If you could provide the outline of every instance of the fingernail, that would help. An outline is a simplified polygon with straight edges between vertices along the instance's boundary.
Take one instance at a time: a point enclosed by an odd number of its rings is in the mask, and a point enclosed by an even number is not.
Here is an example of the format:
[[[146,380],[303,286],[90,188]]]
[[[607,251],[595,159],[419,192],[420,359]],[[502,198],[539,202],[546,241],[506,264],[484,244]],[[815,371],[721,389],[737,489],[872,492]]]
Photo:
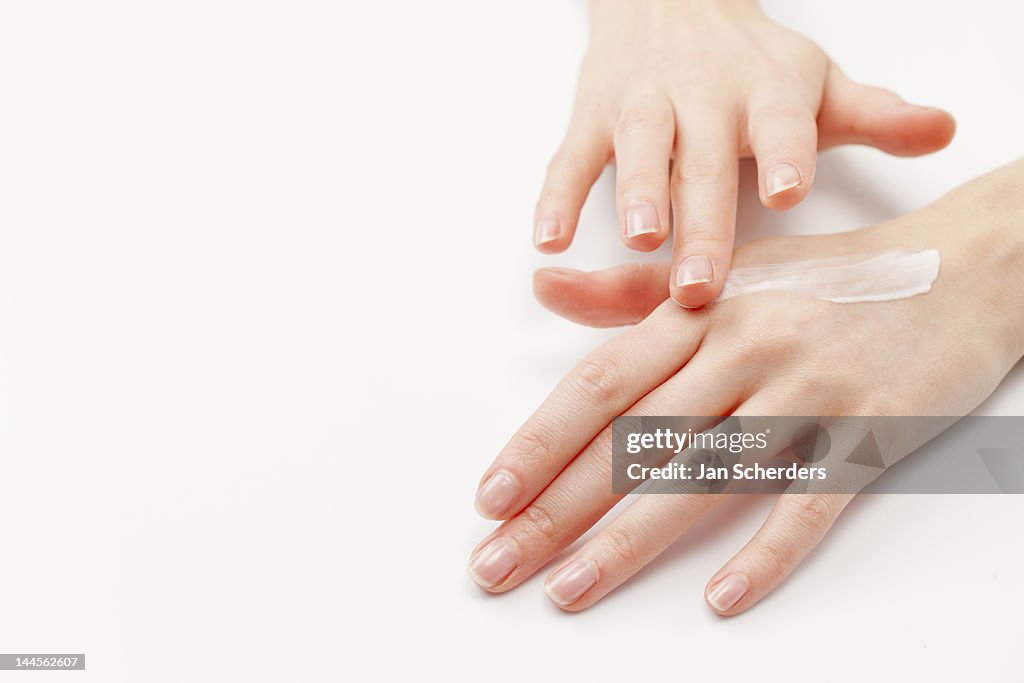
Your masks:
[[[497,519],[504,513],[518,492],[518,484],[511,474],[503,470],[499,470],[489,477],[483,485],[478,490],[475,503],[477,511],[486,518]]]
[[[660,228],[658,214],[654,206],[648,202],[637,202],[629,207],[626,213],[626,233],[628,237],[635,237],[640,235],[658,232]]]
[[[568,605],[574,603],[596,584],[598,577],[597,566],[591,561],[583,558],[574,560],[555,572],[545,585],[545,589],[549,597],[555,602],[561,605]]]
[[[677,270],[676,283],[678,287],[711,282],[713,278],[713,269],[710,259],[704,255],[692,255],[683,260]]]
[[[801,177],[798,169],[790,163],[779,163],[772,167],[768,172],[766,176],[766,196],[771,197],[798,186],[801,182]]]
[[[542,218],[536,223],[535,232],[535,244],[539,246],[556,241],[560,235],[560,230],[559,223],[557,219],[551,216]]]
[[[468,572],[475,583],[486,588],[494,587],[506,578],[516,568],[518,561],[514,546],[511,542],[505,539],[496,539],[487,545],[470,560]]]
[[[749,590],[749,581],[745,575],[738,573],[726,575],[707,595],[707,599],[714,609],[720,612],[725,612],[732,608]]]

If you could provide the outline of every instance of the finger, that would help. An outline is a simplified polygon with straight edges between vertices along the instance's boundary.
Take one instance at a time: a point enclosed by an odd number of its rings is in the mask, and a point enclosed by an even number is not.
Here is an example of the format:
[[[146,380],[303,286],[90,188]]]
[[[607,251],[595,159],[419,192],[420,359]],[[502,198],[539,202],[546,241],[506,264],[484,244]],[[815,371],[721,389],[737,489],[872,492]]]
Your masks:
[[[734,241],[738,175],[738,153],[735,121],[723,117],[720,111],[704,111],[691,109],[688,119],[684,118],[678,125],[679,133],[672,178],[671,196],[674,220],[673,276],[670,282],[670,295],[680,305],[689,308],[697,308],[711,301],[721,290],[730,265]]]
[[[596,114],[583,110],[578,106],[569,130],[561,146],[549,164],[543,188],[535,210],[535,223],[534,240],[536,248],[546,253],[557,253],[565,250],[572,240],[582,207],[592,185],[597,179],[610,158],[611,144],[610,135]]]
[[[704,324],[704,316],[685,316],[673,306],[667,306],[606,344],[585,359],[558,384],[552,393],[515,434],[482,477],[476,498],[476,507],[483,516],[494,519],[508,518],[518,512],[539,494],[587,444],[609,422],[682,367],[698,347]]]
[[[783,99],[777,91],[767,92],[761,91],[753,97],[748,107],[748,134],[751,150],[757,162],[761,202],[769,209],[788,209],[800,202],[809,191],[814,177],[817,153],[817,124],[814,111],[799,102],[799,98]]]
[[[672,107],[662,94],[637,100],[627,106],[618,120],[613,136],[616,164],[617,203],[623,237],[626,244],[632,248],[645,251],[656,249],[668,236],[669,216],[669,165],[675,131]]]
[[[820,141],[822,148],[845,144],[860,144],[872,146],[894,155],[903,156],[916,156],[936,151],[948,145],[955,133],[956,123],[949,113],[941,109],[910,104],[891,91],[854,82],[845,75],[833,64],[830,69],[818,118]]]
[[[591,606],[630,578],[675,542],[703,515],[730,498],[728,493],[669,493],[687,485],[661,479],[660,493],[649,492],[638,495],[632,504],[568,560],[549,575],[545,586],[550,598],[562,608],[571,611],[578,611]],[[784,435],[772,435],[764,452],[757,454],[766,458],[784,449],[786,442]],[[733,415],[739,417],[751,414],[738,409]],[[749,406],[754,410],[762,410],[756,401]],[[593,579],[588,582],[579,577]],[[647,491],[660,490],[653,487]]]
[[[727,496],[705,493],[701,494],[643,494],[569,560],[550,573],[545,582],[545,591],[555,604],[568,611],[579,611],[591,606],[628,579],[658,556],[688,530],[698,519],[725,500]]]
[[[589,272],[560,268],[542,268],[534,273],[533,286],[536,297],[550,311],[575,322],[595,327],[610,327],[635,324],[642,320],[668,298],[667,278],[670,271],[670,264],[665,262],[652,264],[630,264],[599,271]]]
[[[477,547],[471,556],[469,571],[474,580],[490,592],[504,592],[520,584],[595,524],[623,495],[611,490],[611,468],[612,428],[608,425],[536,499],[519,514],[503,524]],[[709,363],[692,372],[685,369],[629,410],[628,415],[721,415],[739,402],[740,372],[723,380],[719,369]],[[660,310],[676,308],[672,303]],[[716,418],[707,418],[709,424]]]
[[[750,541],[709,582],[704,595],[708,604],[719,615],[732,616],[750,608],[782,582],[821,540],[853,496],[847,493],[809,494],[784,493],[777,502],[766,521]]]

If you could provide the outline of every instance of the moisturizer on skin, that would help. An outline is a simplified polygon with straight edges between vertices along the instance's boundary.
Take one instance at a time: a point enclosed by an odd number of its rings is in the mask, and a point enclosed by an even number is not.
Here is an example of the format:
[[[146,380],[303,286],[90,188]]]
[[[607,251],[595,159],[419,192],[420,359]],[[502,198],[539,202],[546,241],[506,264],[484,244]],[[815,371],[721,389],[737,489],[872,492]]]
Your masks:
[[[940,254],[936,249],[918,251],[893,251],[870,254],[860,254],[782,263],[741,267],[731,270],[719,299],[723,300],[742,295],[760,292],[789,292],[836,303],[882,302],[912,297],[929,291],[939,272]]]

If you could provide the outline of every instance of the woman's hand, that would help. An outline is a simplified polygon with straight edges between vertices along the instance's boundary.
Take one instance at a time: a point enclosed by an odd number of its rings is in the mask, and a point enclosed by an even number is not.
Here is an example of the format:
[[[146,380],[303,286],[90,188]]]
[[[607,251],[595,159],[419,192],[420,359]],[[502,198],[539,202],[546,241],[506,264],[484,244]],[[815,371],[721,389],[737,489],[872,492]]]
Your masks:
[[[668,237],[670,220],[675,234],[669,285],[672,298],[685,307],[700,307],[717,296],[729,271],[734,239],[739,157],[753,156],[757,160],[761,201],[771,209],[788,209],[804,199],[814,178],[817,149],[843,144],[867,144],[897,155],[918,155],[938,150],[950,142],[956,124],[946,111],[910,105],[889,91],[857,84],[845,77],[815,43],[766,19],[753,0],[630,0],[591,0],[592,40],[583,64],[575,109],[566,138],[550,164],[535,216],[535,244],[546,254],[567,249],[590,187],[613,156],[617,166],[617,204],[623,240],[632,248],[647,252],[656,248]]]
[[[987,397],[1024,351],[1024,161],[969,184],[922,211],[881,226],[840,235],[765,239],[739,249],[734,257],[740,265],[899,249],[938,249],[942,256],[940,273],[930,293],[886,303],[835,304],[776,292],[742,296],[690,312],[664,301],[662,282],[668,266],[628,267],[593,274],[545,269],[535,279],[537,296],[552,309],[570,318],[601,325],[639,323],[591,354],[562,381],[510,441],[481,479],[476,506],[487,517],[507,520],[472,552],[469,572],[489,592],[504,592],[520,584],[582,535],[620,499],[611,489],[611,422],[617,415],[965,415]],[[640,495],[628,509],[548,575],[547,590],[552,599],[568,611],[591,606],[657,556],[723,495]],[[715,612],[730,616],[749,608],[781,582],[825,534],[851,495],[783,495],[757,535],[709,581],[705,597]]]

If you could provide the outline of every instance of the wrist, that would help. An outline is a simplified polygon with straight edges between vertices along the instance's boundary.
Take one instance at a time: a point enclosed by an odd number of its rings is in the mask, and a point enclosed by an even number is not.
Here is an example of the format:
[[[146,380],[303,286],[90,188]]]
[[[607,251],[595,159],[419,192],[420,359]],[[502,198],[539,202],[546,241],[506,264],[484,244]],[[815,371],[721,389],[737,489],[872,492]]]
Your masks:
[[[959,305],[974,306],[984,316],[985,324],[979,319],[979,326],[992,331],[1011,365],[1024,356],[1024,159],[983,176],[952,192],[919,213],[917,223],[931,234],[932,239],[939,237],[943,267],[958,284]]]
[[[934,315],[941,316],[949,333],[956,335],[979,356],[993,359],[1006,371],[1024,356],[1024,190],[1024,164],[1022,160],[981,177],[953,191],[921,210],[868,230],[869,240],[879,249],[937,249],[941,255],[940,271],[931,295],[937,306]]]

